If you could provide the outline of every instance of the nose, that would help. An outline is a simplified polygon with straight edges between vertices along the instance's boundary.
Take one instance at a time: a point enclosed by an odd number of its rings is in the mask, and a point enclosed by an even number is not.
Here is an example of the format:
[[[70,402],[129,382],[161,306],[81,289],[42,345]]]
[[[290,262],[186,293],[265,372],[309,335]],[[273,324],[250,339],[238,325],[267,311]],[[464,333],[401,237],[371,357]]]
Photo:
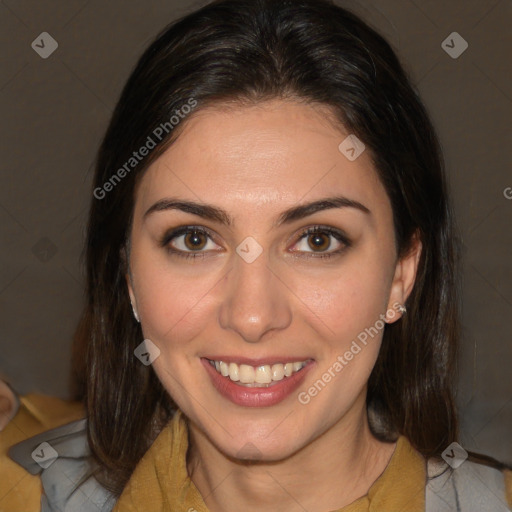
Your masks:
[[[266,250],[253,262],[249,263],[235,253],[233,267],[226,277],[224,292],[225,296],[221,303],[219,315],[219,323],[223,329],[235,331],[247,343],[257,343],[263,341],[269,332],[285,329],[290,325],[292,317],[290,300],[292,293],[277,273],[270,268]]]

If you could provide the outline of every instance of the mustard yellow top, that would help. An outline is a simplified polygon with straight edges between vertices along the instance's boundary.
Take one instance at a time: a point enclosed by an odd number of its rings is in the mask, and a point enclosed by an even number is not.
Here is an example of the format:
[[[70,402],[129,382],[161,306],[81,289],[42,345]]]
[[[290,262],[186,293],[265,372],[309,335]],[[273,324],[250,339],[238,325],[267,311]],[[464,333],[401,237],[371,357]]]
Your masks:
[[[188,445],[187,423],[184,417],[179,410],[170,422],[161,432],[139,463],[113,509],[114,512],[122,512],[158,510],[209,512],[198,490],[188,475],[186,465],[186,456]],[[335,512],[425,512],[426,459],[412,447],[406,437],[402,436],[398,439],[396,448],[385,470],[370,488],[367,494]],[[508,502],[512,507],[512,472],[505,471]]]
[[[179,410],[156,439],[139,463],[113,510],[117,512],[170,510],[174,512],[186,512],[193,508],[197,512],[209,512],[199,492],[188,475],[186,467],[186,457],[188,446],[188,432],[185,418]],[[42,395],[33,394],[20,397],[20,407],[17,414],[0,434],[0,512],[39,512],[41,497],[43,491],[39,475],[32,475],[8,457],[7,451],[10,446],[42,432],[84,417],[84,410],[82,404]],[[367,494],[335,512],[425,512],[426,460],[410,444],[406,437],[400,436],[396,448],[385,470],[370,488]],[[512,470],[504,472],[508,505],[512,508]]]

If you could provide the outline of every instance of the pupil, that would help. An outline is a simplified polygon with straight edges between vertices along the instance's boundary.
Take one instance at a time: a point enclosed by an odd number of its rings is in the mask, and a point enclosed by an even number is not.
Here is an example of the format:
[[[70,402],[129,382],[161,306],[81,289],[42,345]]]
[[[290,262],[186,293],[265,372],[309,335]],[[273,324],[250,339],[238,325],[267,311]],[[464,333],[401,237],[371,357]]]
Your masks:
[[[327,245],[325,242],[325,237],[322,237],[324,236],[320,234],[316,234],[312,236],[312,237],[314,248],[326,248],[326,245],[328,246],[329,244],[327,240]]]
[[[201,245],[201,236],[203,235],[197,232],[193,232],[186,237],[187,246],[189,246],[189,248],[196,249],[198,248],[198,245]],[[188,242],[190,242],[191,241],[190,245]]]

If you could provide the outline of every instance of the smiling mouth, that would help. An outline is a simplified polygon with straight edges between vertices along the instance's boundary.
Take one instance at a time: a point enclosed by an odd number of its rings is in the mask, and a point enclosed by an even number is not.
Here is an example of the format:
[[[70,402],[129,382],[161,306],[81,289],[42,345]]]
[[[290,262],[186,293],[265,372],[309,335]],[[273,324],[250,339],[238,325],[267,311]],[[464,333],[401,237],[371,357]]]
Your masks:
[[[301,361],[286,363],[278,363],[270,365],[251,366],[244,364],[239,364],[232,362],[228,363],[220,360],[213,360],[207,359],[211,366],[221,375],[242,386],[249,387],[269,387],[301,371],[312,359]]]

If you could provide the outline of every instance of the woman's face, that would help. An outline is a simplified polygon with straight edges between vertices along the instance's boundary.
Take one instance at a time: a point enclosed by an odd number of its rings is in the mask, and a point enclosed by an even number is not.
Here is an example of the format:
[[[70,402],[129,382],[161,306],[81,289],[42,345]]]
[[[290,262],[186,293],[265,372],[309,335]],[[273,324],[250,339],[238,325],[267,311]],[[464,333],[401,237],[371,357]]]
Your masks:
[[[127,275],[130,296],[140,317],[143,333],[161,352],[152,364],[161,382],[198,431],[225,455],[241,456],[278,460],[291,455],[333,427],[355,420],[363,413],[367,381],[378,355],[386,313],[389,324],[399,319],[395,303],[404,303],[413,285],[417,257],[396,262],[391,205],[366,150],[355,159],[348,140],[338,149],[347,136],[327,121],[327,111],[291,101],[274,101],[253,106],[199,110],[190,118],[175,143],[150,166],[137,188],[130,261],[132,279]]]

